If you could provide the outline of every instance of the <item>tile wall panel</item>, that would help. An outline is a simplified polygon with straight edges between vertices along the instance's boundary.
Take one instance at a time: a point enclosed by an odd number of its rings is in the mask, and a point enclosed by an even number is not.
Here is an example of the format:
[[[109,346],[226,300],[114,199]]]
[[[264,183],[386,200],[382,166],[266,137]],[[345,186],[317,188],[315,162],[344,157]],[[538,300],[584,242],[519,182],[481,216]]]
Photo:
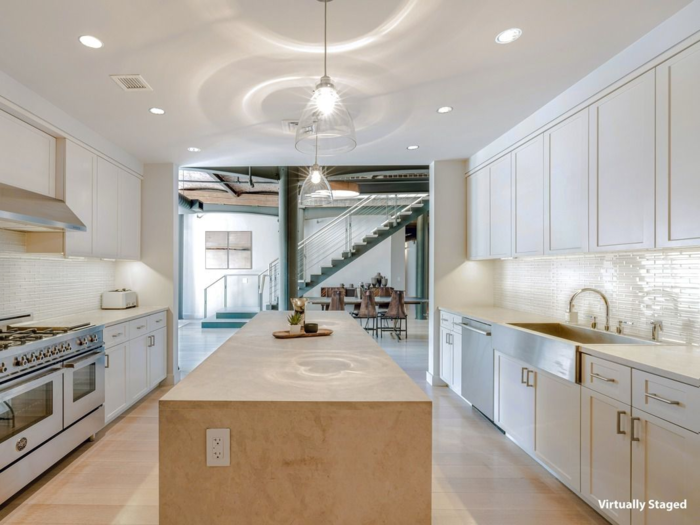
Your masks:
[[[533,312],[565,320],[569,298],[578,288],[591,287],[603,291],[609,299],[611,307],[611,331],[619,320],[633,322],[633,326],[624,326],[624,333],[650,338],[651,332],[650,321],[658,319],[664,322],[663,340],[700,344],[700,249],[687,249],[544,258],[501,260],[495,262],[495,303],[502,307]],[[591,322],[584,315],[597,315],[600,328],[604,323],[604,310],[602,301],[594,293],[580,295],[576,302],[580,323]]]
[[[36,321],[63,315],[67,315],[100,308],[101,293],[106,290],[113,289],[115,281],[115,263],[93,259],[67,259],[57,255],[37,255],[24,253],[25,247],[24,234],[0,229],[0,317],[17,313],[33,313]]]

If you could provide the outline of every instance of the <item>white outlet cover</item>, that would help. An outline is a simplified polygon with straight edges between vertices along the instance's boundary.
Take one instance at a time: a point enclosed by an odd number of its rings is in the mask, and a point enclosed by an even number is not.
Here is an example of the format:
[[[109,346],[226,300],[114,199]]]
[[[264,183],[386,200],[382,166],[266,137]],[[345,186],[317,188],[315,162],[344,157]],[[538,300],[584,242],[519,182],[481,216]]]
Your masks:
[[[206,429],[206,459],[208,467],[226,467],[230,466],[230,429]]]

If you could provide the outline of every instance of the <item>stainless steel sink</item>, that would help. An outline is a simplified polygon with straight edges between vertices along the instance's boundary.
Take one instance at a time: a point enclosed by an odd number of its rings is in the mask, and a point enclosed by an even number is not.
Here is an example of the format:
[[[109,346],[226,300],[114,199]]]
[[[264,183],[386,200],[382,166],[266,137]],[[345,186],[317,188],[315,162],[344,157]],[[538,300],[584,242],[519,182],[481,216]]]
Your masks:
[[[556,323],[511,323],[510,325],[581,344],[581,345],[590,344],[655,344],[651,341],[587,328],[578,326]]]
[[[546,371],[573,382],[578,380],[578,351],[580,347],[590,344],[630,344],[655,345],[652,341],[571,325],[556,323],[514,323],[507,325],[493,325],[492,330],[494,350],[512,356],[532,366]]]

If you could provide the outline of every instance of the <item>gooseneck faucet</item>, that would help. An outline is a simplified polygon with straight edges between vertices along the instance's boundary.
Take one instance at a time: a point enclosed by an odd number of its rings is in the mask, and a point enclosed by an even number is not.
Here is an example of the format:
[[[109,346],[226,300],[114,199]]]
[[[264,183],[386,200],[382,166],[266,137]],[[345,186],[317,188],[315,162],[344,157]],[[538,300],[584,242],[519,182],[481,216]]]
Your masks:
[[[575,299],[581,294],[585,292],[592,292],[598,294],[602,299],[605,305],[605,316],[606,316],[604,329],[609,332],[610,314],[610,309],[609,302],[605,294],[598,290],[593,288],[582,288],[574,293],[570,299],[568,308],[566,313],[570,313],[573,311]]]

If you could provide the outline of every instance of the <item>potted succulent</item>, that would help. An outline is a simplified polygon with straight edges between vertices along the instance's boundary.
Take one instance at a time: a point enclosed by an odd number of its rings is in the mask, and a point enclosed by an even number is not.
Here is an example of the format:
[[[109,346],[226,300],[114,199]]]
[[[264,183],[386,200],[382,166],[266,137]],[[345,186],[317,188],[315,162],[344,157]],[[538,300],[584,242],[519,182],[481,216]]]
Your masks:
[[[301,333],[302,324],[302,316],[299,312],[295,312],[288,316],[289,330],[290,334],[297,334]]]

